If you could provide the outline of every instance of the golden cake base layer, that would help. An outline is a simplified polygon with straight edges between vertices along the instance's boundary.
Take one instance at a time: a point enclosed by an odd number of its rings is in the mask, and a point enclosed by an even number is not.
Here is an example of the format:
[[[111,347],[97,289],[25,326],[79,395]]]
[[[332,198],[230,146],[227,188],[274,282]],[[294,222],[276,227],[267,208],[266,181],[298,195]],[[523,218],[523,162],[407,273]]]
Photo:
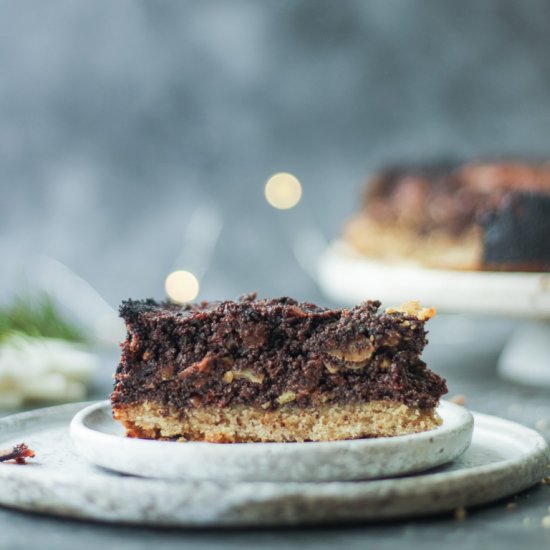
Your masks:
[[[377,223],[361,215],[358,215],[350,219],[344,231],[344,239],[356,250],[360,253],[370,257],[390,261],[396,261],[411,260],[427,267],[464,270],[483,270],[482,259],[482,241],[479,229],[474,227],[466,234],[459,237],[453,237],[446,233],[433,231],[427,234],[420,234],[410,228],[404,227],[397,224],[383,224]]]
[[[138,404],[116,404],[113,417],[125,426],[128,436],[149,439],[177,439],[183,441],[202,441],[224,443],[249,442],[281,442],[326,441],[411,434],[436,428],[442,422],[434,410],[425,411],[392,401],[322,405],[305,408],[286,406],[276,410],[264,410],[260,408],[242,406],[220,407],[200,407],[183,411],[167,408],[161,404],[150,401]]]

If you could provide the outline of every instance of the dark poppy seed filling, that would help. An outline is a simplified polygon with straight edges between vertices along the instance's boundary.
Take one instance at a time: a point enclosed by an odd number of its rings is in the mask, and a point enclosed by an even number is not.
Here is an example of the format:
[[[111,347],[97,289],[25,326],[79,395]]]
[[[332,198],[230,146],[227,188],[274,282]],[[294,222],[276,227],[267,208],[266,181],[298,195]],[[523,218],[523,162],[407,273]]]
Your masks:
[[[236,302],[230,301],[183,307],[149,300],[124,302],[119,311],[129,327],[112,397],[114,405],[149,399],[179,408],[212,405],[222,407],[238,404],[274,409],[291,402],[295,407],[308,407],[315,403],[390,400],[421,408],[433,408],[446,390],[444,381],[429,370],[419,357],[426,343],[425,321],[401,312],[379,313],[380,302],[366,302],[350,310],[330,310],[286,298],[258,301],[252,294]]]

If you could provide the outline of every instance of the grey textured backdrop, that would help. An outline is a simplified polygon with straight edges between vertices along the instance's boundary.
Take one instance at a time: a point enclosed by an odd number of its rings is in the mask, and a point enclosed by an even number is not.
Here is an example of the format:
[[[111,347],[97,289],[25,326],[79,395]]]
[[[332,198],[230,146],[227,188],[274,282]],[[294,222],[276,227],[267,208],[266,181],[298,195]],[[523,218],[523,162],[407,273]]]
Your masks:
[[[255,288],[263,294],[286,294],[322,301],[311,279],[298,265],[291,252],[292,236],[305,227],[316,227],[329,238],[337,234],[345,217],[355,208],[365,174],[386,161],[452,156],[465,157],[506,152],[546,156],[550,143],[550,3],[543,0],[493,0],[261,1],[253,0],[149,1],[1,0],[0,13],[0,299],[33,278],[37,254],[46,254],[62,261],[87,280],[114,306],[124,297],[162,296],[164,278],[173,267],[190,214],[206,200],[216,205],[224,221],[223,232],[203,282],[201,298],[233,296]],[[275,212],[263,200],[263,185],[268,175],[281,170],[294,172],[304,184],[304,201],[292,212]]]

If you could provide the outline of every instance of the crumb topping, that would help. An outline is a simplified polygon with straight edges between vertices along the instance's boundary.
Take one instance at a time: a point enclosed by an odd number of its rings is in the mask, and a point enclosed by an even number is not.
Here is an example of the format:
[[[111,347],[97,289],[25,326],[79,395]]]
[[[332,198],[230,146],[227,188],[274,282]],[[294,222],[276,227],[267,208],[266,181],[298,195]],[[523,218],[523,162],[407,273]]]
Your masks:
[[[388,314],[380,310],[380,301],[368,301],[350,309],[328,309],[286,298],[264,300],[248,295],[237,301],[212,302],[183,307],[149,300],[124,302],[120,310],[128,329],[112,397],[113,406],[150,399],[186,410],[190,407],[244,405],[275,409],[286,406],[307,407],[316,401],[331,404],[383,400],[392,400],[423,409],[432,409],[447,390],[444,380],[429,370],[420,357],[426,342],[425,321],[433,315],[433,310],[416,305]]]
[[[34,458],[35,454],[26,444],[22,443],[13,447],[14,448],[10,450],[0,451],[0,462],[6,462],[13,461],[18,464],[25,464],[27,458]]]
[[[431,307],[428,308],[422,307],[418,301],[409,301],[402,304],[398,308],[390,307],[386,308],[386,313],[389,314],[402,313],[408,316],[417,318],[418,320],[425,321],[435,316],[436,312],[435,308]]]

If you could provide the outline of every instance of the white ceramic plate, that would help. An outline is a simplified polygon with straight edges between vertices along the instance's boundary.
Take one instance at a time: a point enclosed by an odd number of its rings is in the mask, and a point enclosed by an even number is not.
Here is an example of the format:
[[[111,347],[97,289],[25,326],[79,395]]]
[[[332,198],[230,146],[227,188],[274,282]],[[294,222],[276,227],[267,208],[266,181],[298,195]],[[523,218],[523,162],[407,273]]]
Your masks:
[[[251,443],[229,444],[145,440],[125,437],[121,425],[112,419],[110,402],[104,401],[90,406],[78,413],[71,423],[71,435],[78,453],[94,464],[123,473],[146,477],[193,480],[238,481],[340,481],[388,477],[422,471],[449,462],[464,452],[470,444],[473,425],[472,415],[465,408],[449,403],[441,403],[438,411],[444,422],[437,429],[416,434],[395,437],[324,442],[286,443]]]
[[[318,283],[327,296],[339,303],[356,304],[366,299],[379,299],[386,305],[396,305],[413,299],[447,312],[491,314],[543,319],[550,319],[550,273],[528,273],[461,271],[424,268],[414,264],[391,263],[368,259],[356,253],[342,241],[336,241],[327,248],[320,259],[318,267]]]
[[[483,504],[512,495],[531,486],[541,479],[549,461],[547,445],[539,434],[518,424],[474,412],[475,424],[472,443],[466,452],[452,462],[424,474],[394,479],[348,482],[309,483],[297,482],[227,482],[162,480],[123,476],[93,466],[75,452],[69,434],[69,421],[85,404],[73,404],[34,411],[0,419],[0,450],[24,441],[37,453],[27,466],[0,464],[0,505],[37,512],[115,523],[161,526],[265,526],[362,521],[409,517],[452,511],[457,508]]]

